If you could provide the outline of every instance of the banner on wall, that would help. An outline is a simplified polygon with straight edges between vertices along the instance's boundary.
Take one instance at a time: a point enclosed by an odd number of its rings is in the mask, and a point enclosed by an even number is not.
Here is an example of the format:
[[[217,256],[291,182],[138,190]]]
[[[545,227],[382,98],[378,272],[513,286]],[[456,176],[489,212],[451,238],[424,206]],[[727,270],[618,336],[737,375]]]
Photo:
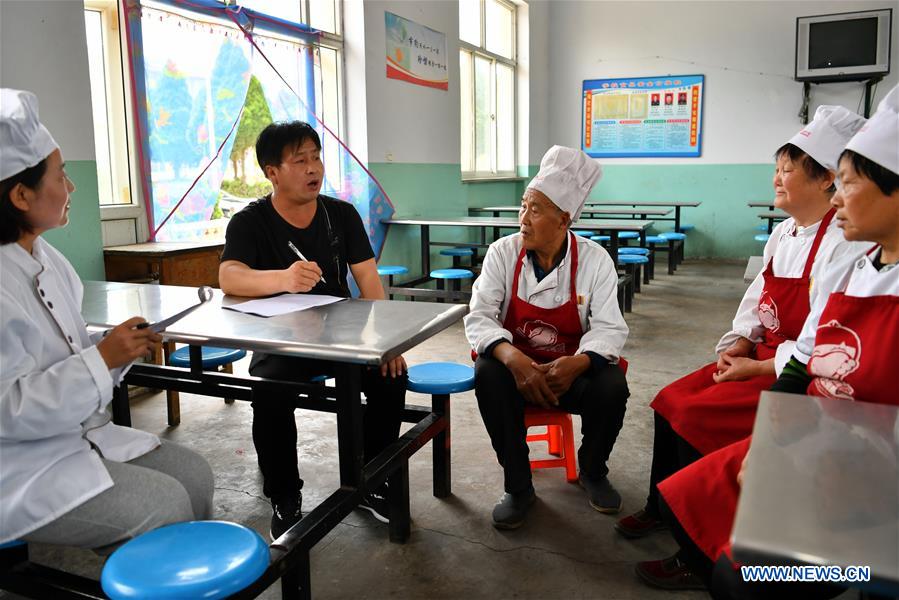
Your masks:
[[[582,148],[589,156],[598,158],[619,157],[697,157],[701,156],[702,106],[704,75],[684,75],[680,76],[646,77],[588,80],[583,81],[582,106]]]
[[[418,85],[444,90],[448,90],[448,80],[446,38],[444,34],[389,12],[385,12],[386,44],[386,72],[387,78],[397,79]]]

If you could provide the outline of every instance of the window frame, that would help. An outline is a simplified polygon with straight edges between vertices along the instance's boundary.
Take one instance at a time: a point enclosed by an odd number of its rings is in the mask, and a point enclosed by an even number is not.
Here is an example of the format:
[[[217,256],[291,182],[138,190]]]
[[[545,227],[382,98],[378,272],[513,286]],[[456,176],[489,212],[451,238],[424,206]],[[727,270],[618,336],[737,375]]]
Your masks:
[[[112,130],[109,135],[112,181],[112,193],[116,195],[127,189],[128,203],[102,204],[98,201],[103,232],[103,245],[107,246],[105,222],[133,220],[135,242],[149,238],[149,229],[141,186],[134,183],[135,174],[140,172],[137,159],[132,97],[130,85],[131,71],[125,56],[125,29],[121,19],[118,2],[114,0],[84,0],[84,12],[92,11],[100,13],[104,64],[107,116],[107,122]]]
[[[479,0],[480,46],[459,38],[460,61],[463,52],[471,55],[471,63],[469,88],[471,93],[469,98],[462,98],[460,81],[460,102],[468,102],[472,121],[468,124],[462,123],[461,127],[469,127],[471,131],[471,146],[469,150],[472,161],[469,165],[461,164],[461,178],[463,182],[478,181],[519,180],[517,167],[514,163],[517,157],[518,139],[518,91],[516,81],[518,74],[518,63],[517,31],[518,8],[516,4],[508,0]],[[491,132],[493,139],[490,155],[491,171],[477,171],[476,165],[477,129],[475,119],[476,77],[475,60],[478,56],[490,61],[490,94],[493,117],[491,125]],[[498,62],[511,68],[513,73],[512,88],[512,126],[513,164],[511,170],[501,171],[497,168],[498,153],[496,95],[496,66]],[[508,58],[487,49],[486,1],[494,1],[508,8],[512,13],[511,33],[512,37],[512,57]],[[462,150],[460,141],[460,164],[462,161]]]

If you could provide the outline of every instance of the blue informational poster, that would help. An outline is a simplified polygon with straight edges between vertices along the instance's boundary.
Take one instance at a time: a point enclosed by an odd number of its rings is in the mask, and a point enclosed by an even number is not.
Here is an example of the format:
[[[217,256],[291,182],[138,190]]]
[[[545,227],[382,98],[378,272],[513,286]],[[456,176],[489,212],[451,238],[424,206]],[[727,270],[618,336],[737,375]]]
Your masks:
[[[589,156],[598,158],[619,157],[699,157],[701,153],[701,133],[704,75],[672,76],[585,80],[583,84],[582,105],[582,148]]]

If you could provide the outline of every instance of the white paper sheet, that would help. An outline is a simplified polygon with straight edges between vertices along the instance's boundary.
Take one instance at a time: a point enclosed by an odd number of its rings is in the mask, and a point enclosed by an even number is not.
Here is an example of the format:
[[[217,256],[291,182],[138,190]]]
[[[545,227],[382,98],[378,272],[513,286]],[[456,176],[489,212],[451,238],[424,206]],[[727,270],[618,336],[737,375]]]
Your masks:
[[[344,300],[344,298],[327,295],[299,294],[286,294],[269,298],[258,299],[223,307],[229,309],[244,313],[267,317],[305,310],[338,302]]]

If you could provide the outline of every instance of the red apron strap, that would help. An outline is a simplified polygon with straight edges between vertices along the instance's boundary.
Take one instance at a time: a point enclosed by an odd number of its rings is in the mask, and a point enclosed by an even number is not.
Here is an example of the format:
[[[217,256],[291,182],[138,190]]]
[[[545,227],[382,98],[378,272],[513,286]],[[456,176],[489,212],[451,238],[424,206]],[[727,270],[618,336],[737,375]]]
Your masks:
[[[834,216],[836,209],[832,207],[827,213],[826,213],[821,222],[808,256],[803,273],[803,279],[809,279],[816,255],[828,227]]]
[[[513,282],[510,299],[510,302],[518,297],[519,282],[523,261],[526,251],[522,243],[522,247],[518,256],[513,277]]]
[[[569,232],[569,242],[571,246],[571,253],[572,261],[570,271],[570,288],[571,300],[577,307],[576,279],[578,264],[578,257],[577,240],[575,234]]]

